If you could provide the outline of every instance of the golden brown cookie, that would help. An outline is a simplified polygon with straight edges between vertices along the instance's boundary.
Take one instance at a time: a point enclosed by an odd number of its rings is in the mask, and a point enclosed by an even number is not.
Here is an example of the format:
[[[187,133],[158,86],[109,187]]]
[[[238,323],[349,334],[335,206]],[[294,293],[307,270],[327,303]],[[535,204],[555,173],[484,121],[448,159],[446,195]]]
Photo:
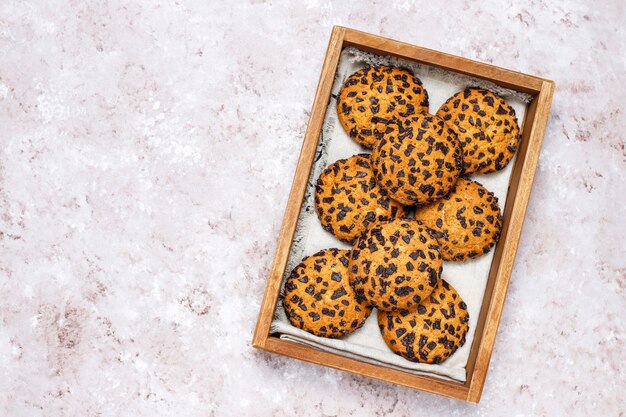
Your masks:
[[[459,178],[455,189],[441,200],[420,208],[415,212],[415,218],[423,222],[431,230],[431,235],[437,239],[441,245],[441,253],[444,260],[455,261],[464,261],[470,258],[476,258],[486,253],[495,245],[499,238],[502,226],[502,218],[498,201],[494,194],[477,182],[463,178]]]
[[[368,148],[372,149],[377,140],[377,135],[386,131],[386,123],[396,117],[409,117],[413,115],[428,111],[428,95],[420,80],[409,71],[403,68],[382,66],[368,66],[358,71],[347,78],[340,92],[337,102],[337,111],[339,120],[345,130],[354,141]]]
[[[404,206],[390,198],[385,190],[379,187],[375,180],[371,166],[369,154],[359,154],[346,159],[339,160],[330,165],[318,178],[315,190],[315,204],[316,212],[323,227],[342,241],[351,243],[374,222],[389,220],[396,217],[402,217],[406,212]]]
[[[401,309],[413,309],[432,292],[438,281],[442,270],[442,261],[437,241],[430,236],[425,226],[415,220],[398,219],[387,222],[377,223],[361,235],[352,248],[350,259],[350,282],[355,290],[357,297],[382,310],[391,311]]]
[[[429,297],[422,302],[414,311],[401,310],[396,312],[378,311],[378,323],[384,340],[392,351],[410,361],[426,363],[441,363],[449,357],[465,343],[466,335],[469,328],[469,316],[466,305],[457,291],[444,280],[440,280],[439,284]]]
[[[348,279],[349,252],[345,250],[333,249],[326,249],[315,254],[304,258],[300,264],[296,266],[286,281],[283,302],[284,309],[291,324],[317,336],[332,338],[337,338],[354,331],[362,325],[371,312],[371,307],[366,304],[358,302]]]
[[[519,144],[520,139],[519,128],[514,109],[499,96],[490,91],[476,88],[469,88],[457,93],[446,101],[436,113],[440,117],[457,133],[463,152],[465,173],[489,173],[503,169],[512,158]]]
[[[400,120],[390,123],[390,132],[381,137],[372,155],[373,167],[376,178],[381,187],[387,191],[392,198],[405,205],[424,204],[440,198],[447,194],[453,187],[462,170],[463,165],[462,152],[455,133],[446,125],[442,119],[433,115],[423,114],[412,118]]]

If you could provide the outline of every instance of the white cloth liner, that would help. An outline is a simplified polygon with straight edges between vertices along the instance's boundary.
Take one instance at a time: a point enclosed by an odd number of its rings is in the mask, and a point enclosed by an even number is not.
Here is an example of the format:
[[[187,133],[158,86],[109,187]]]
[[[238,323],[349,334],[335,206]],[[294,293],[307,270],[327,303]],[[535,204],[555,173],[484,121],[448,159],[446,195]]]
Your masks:
[[[368,64],[385,64],[398,66],[409,69],[420,78],[429,95],[430,112],[434,113],[447,98],[468,86],[477,86],[489,89],[504,97],[515,110],[519,123],[523,121],[527,103],[532,99],[529,95],[499,87],[490,82],[394,57],[376,55],[352,47],[344,49],[341,54],[330,100],[305,196],[287,266],[285,279],[304,256],[313,254],[319,250],[332,247],[350,249],[350,246],[341,242],[322,228],[315,214],[313,200],[314,184],[320,173],[329,163],[359,153],[370,152],[349,138],[338,121],[336,110],[336,98],[343,82],[349,75]],[[379,364],[412,373],[434,375],[443,379],[465,382],[466,376],[465,368],[474,336],[475,326],[481,307],[494,250],[480,258],[462,263],[444,262],[443,278],[456,288],[467,304],[470,317],[470,326],[465,345],[443,363],[435,365],[410,362],[392,352],[385,343],[378,329],[375,309],[361,329],[340,339],[330,339],[314,336],[291,325],[279,300],[271,327],[271,333],[278,333],[282,339],[288,340],[375,364]],[[513,161],[503,170],[492,174],[471,176],[496,195],[502,207],[506,198]]]

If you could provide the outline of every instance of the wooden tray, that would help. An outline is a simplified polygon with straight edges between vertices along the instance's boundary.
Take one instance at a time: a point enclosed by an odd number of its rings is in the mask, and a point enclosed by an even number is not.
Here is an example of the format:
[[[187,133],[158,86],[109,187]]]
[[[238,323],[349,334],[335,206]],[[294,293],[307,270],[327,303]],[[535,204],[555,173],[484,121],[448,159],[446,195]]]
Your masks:
[[[252,343],[255,348],[429,392],[476,403],[480,400],[512,270],[549,113],[554,86],[552,81],[455,56],[335,25],[332,32],[291,190]],[[496,247],[466,369],[467,377],[465,383],[447,381],[433,376],[421,376],[379,365],[371,364],[280,339],[269,333],[298,219],[328,103],[341,51],[349,46],[382,55],[394,56],[487,80],[504,87],[532,95],[532,101],[528,104],[521,131],[522,138],[511,174],[509,188],[503,213],[504,220],[501,238]]]

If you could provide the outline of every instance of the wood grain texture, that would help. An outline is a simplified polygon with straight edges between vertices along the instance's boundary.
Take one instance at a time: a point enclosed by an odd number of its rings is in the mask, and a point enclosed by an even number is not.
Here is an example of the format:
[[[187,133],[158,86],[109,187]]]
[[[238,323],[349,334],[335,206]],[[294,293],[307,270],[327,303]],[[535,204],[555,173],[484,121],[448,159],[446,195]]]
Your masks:
[[[508,239],[511,222],[511,216],[518,187],[520,183],[521,173],[524,167],[525,158],[518,156],[526,154],[530,141],[528,140],[529,134],[529,130],[528,126],[532,126],[535,119],[536,108],[538,101],[536,97],[529,103],[524,118],[520,127],[522,138],[514,163],[512,171],[510,176],[507,197],[504,203],[503,218],[503,223],[500,240],[494,249],[494,253],[486,286],[482,306],[476,323],[475,333],[466,368],[467,380],[471,382],[471,377],[473,373],[481,342],[482,342],[482,336],[490,306],[494,288],[498,275],[499,268],[504,254],[505,243]]]
[[[502,238],[504,242],[502,255],[497,266],[496,278],[490,293],[487,316],[477,349],[476,358],[472,373],[467,377],[471,377],[467,401],[479,402],[486,377],[506,294],[508,288],[526,212],[549,114],[554,87],[553,81],[544,80],[539,95],[535,98],[529,107],[529,112],[532,116],[532,121],[524,127],[522,135],[522,146],[517,157],[524,161],[520,164],[515,165],[511,178],[519,178],[517,184],[512,184],[504,214],[505,220],[509,222],[506,235]]]
[[[255,330],[252,343],[254,347],[262,347],[269,334],[270,327],[279,295],[282,279],[284,274],[307,184],[325,116],[325,110],[329,102],[333,81],[342,47],[345,29],[341,27],[335,27],[332,31],[311,112],[286,208],[270,273]]]
[[[466,400],[468,389],[465,384],[440,379],[435,377],[423,376],[418,375],[364,362],[299,344],[274,337],[270,337],[266,342],[263,349],[269,351],[315,364],[327,366],[332,368],[397,384],[457,399]]]
[[[552,81],[388,39],[354,30],[336,26],[332,32],[321,75],[280,232],[277,246],[252,343],[254,347],[313,363],[370,377],[437,394],[478,403],[484,385],[518,245],[549,113],[554,86]],[[466,369],[467,380],[464,384],[443,380],[434,376],[421,376],[349,358],[273,337],[269,333],[302,203],[321,131],[341,50],[349,45],[382,55],[392,55],[491,81],[501,86],[528,93],[534,96],[527,110],[522,126],[522,140],[512,172],[503,213],[504,220],[501,238],[495,249],[484,297]]]
[[[370,52],[380,53],[408,59],[433,66],[491,81],[501,86],[523,92],[534,94],[539,92],[543,83],[543,79],[518,72],[456,56],[374,35],[346,28],[344,42],[345,46],[354,46]]]

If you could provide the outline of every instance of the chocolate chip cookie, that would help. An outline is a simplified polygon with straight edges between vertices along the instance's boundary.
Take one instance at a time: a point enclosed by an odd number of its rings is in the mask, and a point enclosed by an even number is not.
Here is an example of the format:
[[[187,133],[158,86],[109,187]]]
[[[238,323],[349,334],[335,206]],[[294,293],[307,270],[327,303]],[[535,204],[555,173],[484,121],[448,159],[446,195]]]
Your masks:
[[[410,361],[435,364],[443,362],[465,343],[466,337],[469,327],[469,316],[466,305],[457,291],[444,280],[440,280],[438,285],[428,298],[422,301],[414,311],[401,310],[394,312],[378,311],[378,323],[384,340],[392,351]]]
[[[437,239],[441,245],[441,254],[444,260],[455,261],[463,261],[481,256],[489,251],[499,239],[502,226],[502,217],[497,198],[478,182],[460,177],[454,190],[441,200],[417,209],[414,217],[422,222],[429,228],[431,235]]]
[[[330,165],[320,176],[317,181],[314,200],[317,215],[323,227],[328,231],[344,242],[351,243],[374,222],[388,220],[405,215],[406,211],[403,205],[390,198],[385,190],[378,186],[375,180],[371,165],[369,154],[359,154],[346,159],[339,160]]]
[[[405,69],[381,65],[381,66],[367,66],[347,78],[340,92],[337,102],[337,114],[340,122],[350,137],[358,143],[368,148],[372,149],[377,140],[378,135],[385,132],[387,122],[396,117],[407,117],[428,111],[428,95],[421,82],[413,73]]]
[[[512,158],[520,142],[519,127],[514,109],[499,96],[490,91],[477,88],[469,88],[455,94],[442,105],[436,114],[445,120],[448,125],[457,133],[464,156],[464,172],[485,174],[503,169]]]
[[[455,133],[440,117],[423,114],[412,118],[399,120],[389,124],[390,132],[381,137],[372,155],[374,171],[378,183],[394,199],[405,205],[424,204],[440,198],[447,194],[454,185],[462,170],[463,165],[462,152]]]
[[[371,307],[364,303],[358,301],[348,279],[349,251],[334,249],[326,249],[304,258],[300,264],[296,266],[286,281],[283,302],[284,309],[291,324],[317,336],[332,338],[337,338],[354,331],[361,327],[371,312]]]
[[[442,269],[442,261],[437,241],[430,236],[426,228],[418,221],[403,219],[398,219],[375,224],[358,238],[352,249],[350,259],[350,280],[358,299],[382,310],[391,311],[402,309],[413,309],[432,292],[438,282]]]

